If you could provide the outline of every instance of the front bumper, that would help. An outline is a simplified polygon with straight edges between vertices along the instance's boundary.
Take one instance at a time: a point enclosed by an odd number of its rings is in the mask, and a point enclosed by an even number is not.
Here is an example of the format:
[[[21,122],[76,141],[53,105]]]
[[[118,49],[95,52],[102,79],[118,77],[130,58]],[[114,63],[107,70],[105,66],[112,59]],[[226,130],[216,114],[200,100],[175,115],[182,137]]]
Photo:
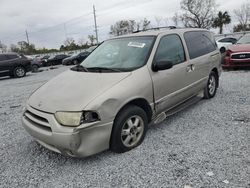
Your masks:
[[[23,126],[29,134],[35,138],[40,144],[52,151],[66,155],[76,157],[86,157],[100,152],[108,149],[109,145],[113,122],[102,124],[100,122],[96,123],[89,124],[87,128],[69,127],[62,126],[58,124],[53,114],[42,112],[33,108],[28,105],[26,112],[25,111],[22,120]]]
[[[223,62],[222,64],[222,68],[226,69],[229,68],[237,68],[250,67],[250,60],[234,60],[229,57],[225,57]]]

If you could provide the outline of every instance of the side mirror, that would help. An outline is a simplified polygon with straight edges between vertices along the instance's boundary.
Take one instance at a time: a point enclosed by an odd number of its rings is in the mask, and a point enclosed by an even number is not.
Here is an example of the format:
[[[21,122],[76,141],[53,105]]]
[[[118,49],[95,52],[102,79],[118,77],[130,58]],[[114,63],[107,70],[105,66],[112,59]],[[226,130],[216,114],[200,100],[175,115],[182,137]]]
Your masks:
[[[170,69],[171,68],[173,67],[173,63],[170,61],[156,61],[154,65],[153,66],[153,71],[157,72],[157,71]]]

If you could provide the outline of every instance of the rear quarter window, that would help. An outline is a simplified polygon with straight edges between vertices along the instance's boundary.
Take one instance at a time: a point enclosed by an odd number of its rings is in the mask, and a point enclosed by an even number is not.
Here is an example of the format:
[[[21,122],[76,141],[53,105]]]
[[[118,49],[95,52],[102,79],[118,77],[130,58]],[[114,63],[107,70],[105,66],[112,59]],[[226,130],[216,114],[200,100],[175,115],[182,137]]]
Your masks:
[[[210,32],[204,31],[192,31],[184,33],[184,36],[187,46],[190,58],[191,59],[193,59],[204,55],[216,50],[216,43],[213,36]]]

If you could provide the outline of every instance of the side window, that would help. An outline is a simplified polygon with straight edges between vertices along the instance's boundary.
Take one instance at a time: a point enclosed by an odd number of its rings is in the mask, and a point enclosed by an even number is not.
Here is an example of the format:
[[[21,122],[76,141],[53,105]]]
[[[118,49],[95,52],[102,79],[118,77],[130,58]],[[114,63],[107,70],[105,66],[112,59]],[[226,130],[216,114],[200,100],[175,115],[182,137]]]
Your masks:
[[[226,43],[227,42],[231,42],[227,39],[229,38],[226,38],[219,40],[219,42]]]
[[[175,34],[171,34],[173,35],[168,35],[163,37],[160,42],[155,56],[155,61],[170,61],[175,65],[183,62],[187,59],[185,59],[185,54],[182,42],[179,36]]]
[[[210,32],[192,31],[190,32],[186,32],[184,35],[184,36],[187,46],[190,58],[191,59],[193,59],[202,56],[215,50],[216,48],[216,44],[214,39]]]
[[[2,54],[0,54],[0,61],[4,61],[8,59],[6,55]]]
[[[202,36],[204,41],[204,44],[206,48],[206,53],[209,53],[215,50],[216,50],[216,43],[214,38],[212,34],[213,33],[207,32],[202,32]]]
[[[7,55],[7,58],[10,59],[10,60],[19,58],[18,55],[14,54],[11,54]]]
[[[230,40],[232,44],[235,44],[237,41],[238,40],[234,38],[230,38],[232,39]]]

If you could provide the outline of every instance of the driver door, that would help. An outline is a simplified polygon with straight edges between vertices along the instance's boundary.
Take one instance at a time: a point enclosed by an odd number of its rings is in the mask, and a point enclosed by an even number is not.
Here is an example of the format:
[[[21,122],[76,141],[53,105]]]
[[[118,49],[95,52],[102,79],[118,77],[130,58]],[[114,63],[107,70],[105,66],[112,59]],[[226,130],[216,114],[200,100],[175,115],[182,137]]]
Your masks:
[[[188,71],[190,67],[189,63],[186,59],[185,53],[182,41],[179,35],[175,34],[171,34],[162,37],[159,43],[154,59],[153,63],[156,64],[161,61],[161,62],[165,61],[172,62],[173,66],[172,68],[155,72],[151,72],[153,83],[154,93],[156,112],[159,113],[167,110],[175,106],[186,99],[190,96],[190,92],[188,92],[188,87],[190,83],[188,79],[189,79],[189,71]]]

